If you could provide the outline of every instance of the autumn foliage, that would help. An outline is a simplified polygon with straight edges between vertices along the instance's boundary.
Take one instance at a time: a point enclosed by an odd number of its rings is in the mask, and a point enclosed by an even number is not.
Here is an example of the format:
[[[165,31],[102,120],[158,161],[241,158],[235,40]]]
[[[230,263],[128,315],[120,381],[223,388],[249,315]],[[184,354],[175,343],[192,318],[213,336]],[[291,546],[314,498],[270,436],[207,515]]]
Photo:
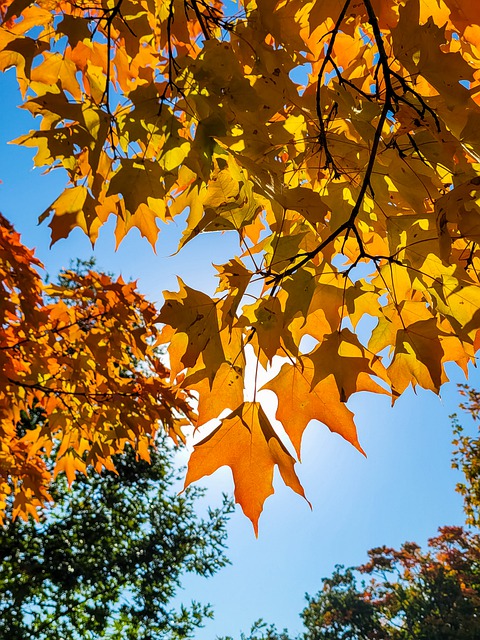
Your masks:
[[[467,531],[457,526],[445,526],[440,528],[437,535],[428,541],[428,549],[422,550],[418,543],[405,542],[399,550],[383,546],[368,551],[369,562],[352,570],[337,566],[332,576],[323,580],[323,589],[313,597],[307,597],[307,606],[301,614],[307,630],[301,640],[335,640],[339,638],[354,638],[386,640],[432,640],[475,640],[480,630],[478,611],[480,604],[479,574],[480,570],[480,541],[478,533]],[[366,579],[360,585],[356,572]]]
[[[182,412],[191,414],[184,392],[172,388],[167,379],[168,373],[155,351],[155,342],[158,338],[154,322],[158,312],[137,291],[134,283],[126,283],[91,271],[83,276],[69,270],[62,274],[61,285],[43,285],[38,270],[42,266],[30,250],[21,244],[18,235],[3,218],[0,228],[0,308],[2,333],[0,339],[0,502],[3,511],[8,501],[14,516],[36,515],[36,509],[50,499],[48,488],[52,477],[63,470],[71,484],[77,472],[86,473],[88,467],[113,469],[112,456],[123,450],[127,442],[134,446],[139,456],[149,459],[149,448],[158,427],[163,424],[174,436],[181,434]]]
[[[218,267],[218,292],[213,298],[180,282],[178,292],[167,292],[158,320],[164,325],[160,339],[168,346],[172,384],[198,396],[198,427],[221,416],[213,432],[207,431],[191,457],[188,481],[228,464],[233,469],[237,499],[256,526],[264,499],[271,493],[275,465],[288,485],[302,494],[294,469],[305,427],[316,418],[361,449],[347,399],[359,391],[390,394],[394,402],[410,385],[438,391],[447,378],[444,365],[454,361],[465,373],[480,344],[479,241],[480,237],[480,11],[472,0],[242,0],[236,5],[218,0],[5,0],[1,2],[0,69],[15,67],[26,110],[36,117],[39,127],[16,141],[36,150],[35,165],[65,168],[70,183],[39,219],[49,222],[54,243],[78,226],[94,241],[108,217],[115,215],[117,243],[134,227],[154,246],[161,226],[175,220],[185,225],[179,249],[203,232],[232,232],[238,237],[239,254]],[[278,397],[277,416],[291,442],[282,441],[262,407],[260,394],[245,399],[246,345],[265,369],[282,357],[265,387]]]

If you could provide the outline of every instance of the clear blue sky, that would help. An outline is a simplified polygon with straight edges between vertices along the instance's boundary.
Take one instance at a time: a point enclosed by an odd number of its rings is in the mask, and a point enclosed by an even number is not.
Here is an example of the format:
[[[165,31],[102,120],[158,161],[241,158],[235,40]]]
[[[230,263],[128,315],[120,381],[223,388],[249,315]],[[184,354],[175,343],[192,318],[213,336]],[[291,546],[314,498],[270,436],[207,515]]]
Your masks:
[[[211,602],[215,610],[215,620],[195,635],[198,640],[214,639],[218,635],[238,635],[260,617],[297,633],[302,627],[298,615],[303,608],[305,592],[314,593],[319,589],[321,578],[330,574],[335,564],[359,564],[365,560],[367,548],[382,545],[397,546],[408,539],[424,544],[441,524],[462,524],[461,499],[453,490],[461,475],[450,470],[451,442],[450,414],[456,411],[459,399],[455,384],[462,381],[461,372],[453,366],[448,371],[452,381],[444,387],[441,398],[419,389],[416,395],[410,390],[391,408],[387,397],[357,394],[348,405],[356,414],[360,440],[369,458],[364,458],[350,445],[318,423],[311,423],[306,433],[298,472],[314,509],[278,482],[276,495],[268,499],[260,523],[260,537],[255,539],[251,525],[238,509],[230,523],[229,554],[232,564],[210,580],[187,576],[181,598],[185,603],[192,599]],[[176,289],[175,275],[179,275],[191,286],[212,292],[216,286],[211,262],[220,263],[230,257],[235,248],[235,239],[216,234],[198,237],[177,256],[171,257],[182,229],[172,224],[160,234],[157,254],[134,232],[114,251],[113,225],[106,225],[93,252],[88,240],[78,231],[49,250],[49,228],[45,225],[37,226],[37,217],[55,198],[64,183],[62,173],[55,171],[47,175],[32,169],[33,150],[6,145],[8,141],[34,127],[30,115],[15,108],[19,100],[12,72],[0,77],[3,112],[0,125],[0,211],[13,222],[27,245],[36,248],[49,273],[54,274],[72,258],[96,256],[100,268],[138,279],[140,290],[156,301],[161,302],[163,289]],[[209,487],[208,502],[218,502],[222,491],[232,491],[230,471],[223,469],[202,483]],[[470,383],[480,385],[479,373],[473,370]]]

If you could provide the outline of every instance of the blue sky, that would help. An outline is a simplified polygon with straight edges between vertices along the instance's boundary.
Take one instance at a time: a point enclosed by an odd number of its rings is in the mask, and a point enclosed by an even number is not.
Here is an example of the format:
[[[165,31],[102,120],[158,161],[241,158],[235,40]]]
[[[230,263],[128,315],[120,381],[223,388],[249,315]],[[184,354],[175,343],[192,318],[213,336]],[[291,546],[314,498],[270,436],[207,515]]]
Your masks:
[[[452,366],[448,371],[452,381],[445,386],[440,399],[430,392],[408,390],[392,409],[387,398],[357,393],[347,405],[356,413],[360,441],[367,454],[366,460],[351,446],[317,422],[311,423],[306,433],[298,472],[313,508],[278,482],[275,495],[267,500],[260,524],[260,538],[255,539],[251,525],[238,508],[230,523],[229,554],[232,564],[216,576],[207,580],[187,576],[181,598],[185,602],[193,599],[212,603],[216,619],[195,635],[198,640],[212,639],[219,635],[238,636],[240,629],[247,631],[253,622],[260,617],[294,633],[302,629],[298,615],[303,608],[305,591],[314,594],[321,586],[321,578],[330,574],[335,564],[359,564],[365,560],[367,549],[380,545],[397,546],[408,539],[423,544],[442,524],[461,524],[463,519],[460,497],[453,490],[461,475],[450,469],[451,441],[450,414],[456,411],[459,400],[456,383],[464,381],[460,370]],[[212,262],[220,263],[230,258],[236,247],[233,236],[213,234],[198,237],[177,256],[171,257],[182,229],[174,224],[161,231],[156,256],[146,241],[134,232],[114,251],[113,224],[106,225],[94,250],[79,230],[49,249],[49,228],[45,225],[37,226],[37,216],[55,199],[64,183],[64,177],[57,171],[44,175],[33,167],[33,150],[8,145],[8,141],[32,128],[34,123],[29,114],[16,109],[19,99],[12,71],[0,77],[3,111],[0,128],[0,211],[13,222],[27,245],[36,249],[48,272],[54,274],[72,258],[96,256],[100,268],[137,279],[140,290],[153,300],[161,302],[163,289],[176,290],[176,274],[191,286],[212,292],[216,286]],[[230,471],[223,469],[202,483],[209,487],[208,503],[219,502],[222,491],[232,491]],[[473,369],[470,382],[474,386],[480,384],[478,372]]]

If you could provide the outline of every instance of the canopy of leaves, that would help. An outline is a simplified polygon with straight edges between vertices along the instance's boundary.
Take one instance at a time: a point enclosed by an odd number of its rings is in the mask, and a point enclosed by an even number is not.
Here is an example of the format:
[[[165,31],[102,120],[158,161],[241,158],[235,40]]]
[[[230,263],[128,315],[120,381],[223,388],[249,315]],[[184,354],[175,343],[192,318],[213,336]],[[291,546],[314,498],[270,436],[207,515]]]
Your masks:
[[[142,458],[149,459],[149,447],[162,424],[175,438],[190,411],[185,392],[168,383],[168,371],[161,362],[155,349],[158,334],[155,324],[158,313],[137,291],[134,283],[125,283],[121,278],[116,281],[104,274],[89,271],[82,275],[73,270],[62,273],[59,284],[43,285],[38,270],[42,266],[3,217],[0,228],[0,517],[8,504],[12,505],[11,515],[26,518],[49,499],[48,487],[53,476],[64,471],[70,484],[78,472],[85,473],[88,467],[113,469],[112,457],[130,443]]]
[[[228,562],[223,554],[226,535],[226,521],[232,505],[227,499],[221,508],[212,510],[202,519],[195,512],[202,489],[188,489],[181,495],[176,494],[173,485],[178,474],[174,469],[173,456],[164,438],[160,438],[155,449],[150,449],[151,463],[141,460],[130,446],[121,456],[114,457],[115,472],[108,470],[86,477],[80,474],[70,490],[64,475],[58,476],[51,489],[56,504],[43,510],[40,521],[15,519],[0,529],[0,639],[5,640],[34,640],[107,638],[127,640],[170,640],[190,638],[205,616],[211,616],[211,609],[196,602],[175,611],[171,603],[185,571],[209,577]]]
[[[154,246],[161,224],[186,219],[180,248],[204,232],[233,232],[239,239],[239,254],[218,267],[219,289],[213,298],[180,282],[178,292],[167,292],[159,319],[165,325],[161,338],[169,345],[172,383],[199,395],[198,427],[211,418],[227,416],[214,437],[207,433],[191,458],[191,479],[229,464],[237,486],[237,498],[256,526],[276,465],[292,489],[302,492],[293,470],[294,458],[255,400],[249,405],[244,397],[245,346],[252,346],[260,366],[268,367],[277,355],[285,359],[281,371],[266,386],[278,396],[278,416],[298,456],[303,432],[312,419],[318,419],[360,449],[352,416],[343,403],[357,391],[389,393],[393,401],[411,385],[437,392],[446,380],[445,363],[454,362],[466,372],[480,344],[479,238],[480,234],[480,13],[473,0],[239,0],[238,4],[211,0],[1,0],[0,69],[15,67],[26,110],[39,119],[39,128],[18,138],[17,143],[36,149],[35,165],[65,168],[70,183],[39,218],[49,221],[53,243],[78,226],[94,241],[110,214],[115,215],[117,243],[135,226]],[[246,456],[251,454],[263,471],[258,491],[243,492]]]

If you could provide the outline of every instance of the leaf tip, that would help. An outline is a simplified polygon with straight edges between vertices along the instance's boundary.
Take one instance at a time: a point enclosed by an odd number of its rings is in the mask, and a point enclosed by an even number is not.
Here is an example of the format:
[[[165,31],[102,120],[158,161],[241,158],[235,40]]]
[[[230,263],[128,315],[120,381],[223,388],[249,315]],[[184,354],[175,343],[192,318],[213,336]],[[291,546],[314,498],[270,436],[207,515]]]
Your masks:
[[[366,458],[368,457],[364,449],[363,449],[358,441],[358,440],[354,443],[353,444],[358,451]]]

